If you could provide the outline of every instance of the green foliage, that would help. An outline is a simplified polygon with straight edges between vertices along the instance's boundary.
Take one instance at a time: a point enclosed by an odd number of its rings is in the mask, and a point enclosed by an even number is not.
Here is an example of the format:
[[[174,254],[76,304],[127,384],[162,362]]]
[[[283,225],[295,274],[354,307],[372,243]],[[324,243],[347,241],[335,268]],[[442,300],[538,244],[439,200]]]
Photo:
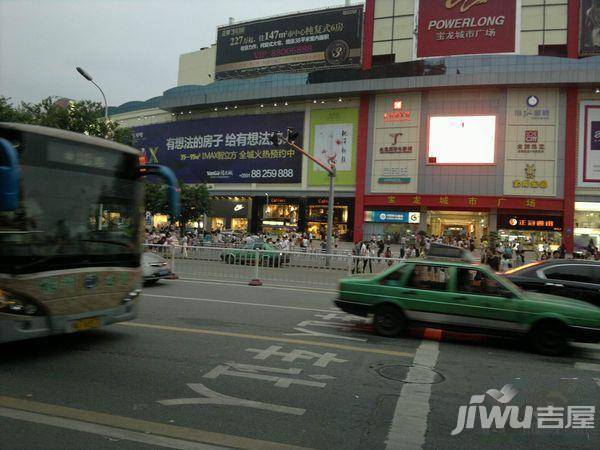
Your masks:
[[[69,101],[67,105],[57,102],[58,97],[48,97],[37,103],[30,103],[22,102],[17,108],[11,104],[8,97],[0,96],[0,121],[25,123],[62,129],[112,140],[129,145],[132,145],[132,134],[129,129],[120,127],[118,123],[111,120],[104,121],[104,108],[101,103],[87,100],[79,101]]]
[[[208,189],[205,184],[192,185],[180,183],[181,193],[181,206],[180,219],[181,227],[184,231],[188,222],[196,221],[200,220],[205,212],[207,215],[210,211],[211,201]]]
[[[179,219],[181,224],[181,228],[185,230],[185,225],[190,222],[198,221],[202,218],[203,214],[208,214],[210,211],[211,201],[207,187],[203,184],[196,185],[180,184],[181,209]],[[147,184],[145,200],[146,210],[153,214],[169,214],[169,206],[166,193],[166,186],[159,184]]]

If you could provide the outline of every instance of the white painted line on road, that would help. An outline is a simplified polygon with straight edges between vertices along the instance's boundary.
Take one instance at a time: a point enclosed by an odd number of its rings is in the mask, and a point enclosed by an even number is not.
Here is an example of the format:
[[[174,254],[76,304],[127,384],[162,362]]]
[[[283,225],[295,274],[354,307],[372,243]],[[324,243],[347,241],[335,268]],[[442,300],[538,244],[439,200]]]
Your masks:
[[[184,450],[213,450],[224,449],[227,447],[221,447],[205,444],[166,437],[140,432],[122,429],[75,420],[41,414],[8,408],[0,407],[0,416],[8,418],[83,432],[112,438],[138,442],[161,447]],[[90,447],[89,443],[84,447]],[[127,446],[120,446],[124,448]]]
[[[219,303],[235,304],[240,305],[261,307],[270,308],[274,308],[296,310],[310,311],[325,312],[330,312],[327,310],[314,308],[298,307],[292,306],[278,305],[255,303],[234,301],[226,300],[203,298],[197,298],[176,296],[164,295],[142,293],[142,296],[149,297],[161,298],[170,299],[176,299],[194,301],[210,302]]]
[[[600,378],[592,378],[594,382],[598,385],[599,388],[600,386]]]
[[[241,282],[229,280],[217,281],[219,280],[198,279],[180,278],[177,280],[163,280],[169,283],[177,283],[182,282],[186,283],[207,284],[230,285],[239,287],[243,287],[255,290],[258,288],[256,287],[250,287],[247,282]],[[290,287],[285,285],[269,284],[267,283],[260,286],[261,290],[267,289],[282,290],[295,291],[307,293],[317,292],[328,293],[336,293],[336,290],[331,289],[308,287],[298,286],[300,287]]]
[[[575,363],[575,368],[581,370],[595,371],[600,372],[600,364],[585,363],[581,363],[577,362],[579,363]]]
[[[163,405],[168,406],[205,404],[217,405],[238,406],[264,410],[281,413],[295,415],[303,415],[306,411],[305,409],[254,401],[229,396],[214,391],[199,383],[189,383],[188,387],[198,393],[205,396],[196,398],[185,398],[162,400],[157,402]]]
[[[386,443],[386,450],[421,450],[425,443],[425,435],[427,428],[427,421],[430,410],[430,402],[432,384],[435,374],[431,371],[424,371],[420,368],[415,368],[414,366],[423,366],[434,369],[439,355],[439,345],[438,341],[424,340],[420,345],[415,354],[413,365],[409,370],[406,379],[395,408]]]

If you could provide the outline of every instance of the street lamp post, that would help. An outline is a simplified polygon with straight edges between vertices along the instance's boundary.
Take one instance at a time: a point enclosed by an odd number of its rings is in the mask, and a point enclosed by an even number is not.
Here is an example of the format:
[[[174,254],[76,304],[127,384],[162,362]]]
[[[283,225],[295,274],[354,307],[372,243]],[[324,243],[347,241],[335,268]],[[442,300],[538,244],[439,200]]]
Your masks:
[[[327,229],[326,253],[331,255],[333,243],[333,223],[334,201],[334,182],[336,173],[336,169],[334,164],[327,166],[294,143],[300,133],[291,128],[288,128],[285,138],[280,132],[274,132],[271,140],[274,145],[280,145],[280,143],[285,143],[305,156],[324,169],[328,173],[329,179],[329,193],[328,202]],[[328,257],[328,266],[331,262]]]
[[[98,84],[94,82],[92,77],[82,68],[80,67],[76,67],[77,72],[83,77],[87,80],[89,81],[97,87],[100,91],[103,97],[105,109],[105,120],[107,123],[108,119],[108,107],[106,97],[103,91]]]

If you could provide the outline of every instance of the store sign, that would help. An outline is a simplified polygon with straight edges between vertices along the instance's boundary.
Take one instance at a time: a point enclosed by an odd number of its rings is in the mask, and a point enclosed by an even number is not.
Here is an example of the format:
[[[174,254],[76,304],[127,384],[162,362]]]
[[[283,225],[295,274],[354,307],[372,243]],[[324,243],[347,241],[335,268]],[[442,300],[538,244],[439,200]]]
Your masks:
[[[417,57],[428,57],[470,54],[511,53],[516,52],[516,44],[517,0],[430,0],[419,2]]]
[[[304,114],[297,112],[280,114],[224,117],[172,122],[132,128],[136,138],[134,145],[146,155],[152,154],[151,162],[168,166],[173,170],[179,180],[188,183],[299,183],[301,179],[302,155],[292,149],[274,146],[269,138],[273,130],[282,130],[292,126],[298,130],[303,130]]]
[[[407,223],[416,224],[420,223],[420,212],[404,212],[382,211],[365,211],[364,218],[365,222],[386,223]]]
[[[524,88],[508,89],[507,102],[507,122],[505,136],[504,195],[515,195],[552,196],[556,195],[557,179],[556,175],[557,167],[556,163],[557,155],[557,129],[558,91],[553,88],[531,90]]]
[[[580,23],[579,50],[580,56],[588,56],[600,54],[600,3],[596,0],[580,0]]]
[[[217,28],[216,78],[248,77],[267,73],[304,70],[309,71],[330,67],[342,67],[359,66],[361,57],[363,4],[345,7],[319,10],[229,25]]]
[[[388,145],[379,148],[379,153],[382,154],[407,153],[413,153],[413,145],[401,145],[403,133],[401,132],[396,132],[394,133],[388,133],[389,139]]]
[[[513,180],[513,188],[535,188],[546,189],[548,186],[548,180],[540,180],[536,179],[536,164],[526,164],[524,171],[524,179]]]
[[[578,186],[583,187],[600,187],[600,102],[593,102],[582,102],[580,109],[579,152],[579,163]]]
[[[558,216],[532,216],[510,215],[498,215],[498,229],[530,230],[541,231],[562,231],[562,217]]]
[[[381,175],[378,179],[378,182],[384,184],[408,184],[411,182],[411,178],[409,175],[410,172],[408,167],[384,167],[382,171]]]

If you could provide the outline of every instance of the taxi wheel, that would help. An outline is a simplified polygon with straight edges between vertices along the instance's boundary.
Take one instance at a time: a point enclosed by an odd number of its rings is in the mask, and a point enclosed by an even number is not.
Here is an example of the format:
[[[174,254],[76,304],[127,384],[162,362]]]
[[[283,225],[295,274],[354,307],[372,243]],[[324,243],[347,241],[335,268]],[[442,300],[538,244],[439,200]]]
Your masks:
[[[547,322],[536,325],[530,333],[530,343],[535,351],[545,355],[555,356],[564,353],[567,349],[569,341],[567,328],[563,324],[556,322]]]
[[[395,337],[405,331],[406,327],[406,319],[400,308],[388,304],[384,304],[375,309],[373,323],[376,333],[382,336],[389,337]]]

